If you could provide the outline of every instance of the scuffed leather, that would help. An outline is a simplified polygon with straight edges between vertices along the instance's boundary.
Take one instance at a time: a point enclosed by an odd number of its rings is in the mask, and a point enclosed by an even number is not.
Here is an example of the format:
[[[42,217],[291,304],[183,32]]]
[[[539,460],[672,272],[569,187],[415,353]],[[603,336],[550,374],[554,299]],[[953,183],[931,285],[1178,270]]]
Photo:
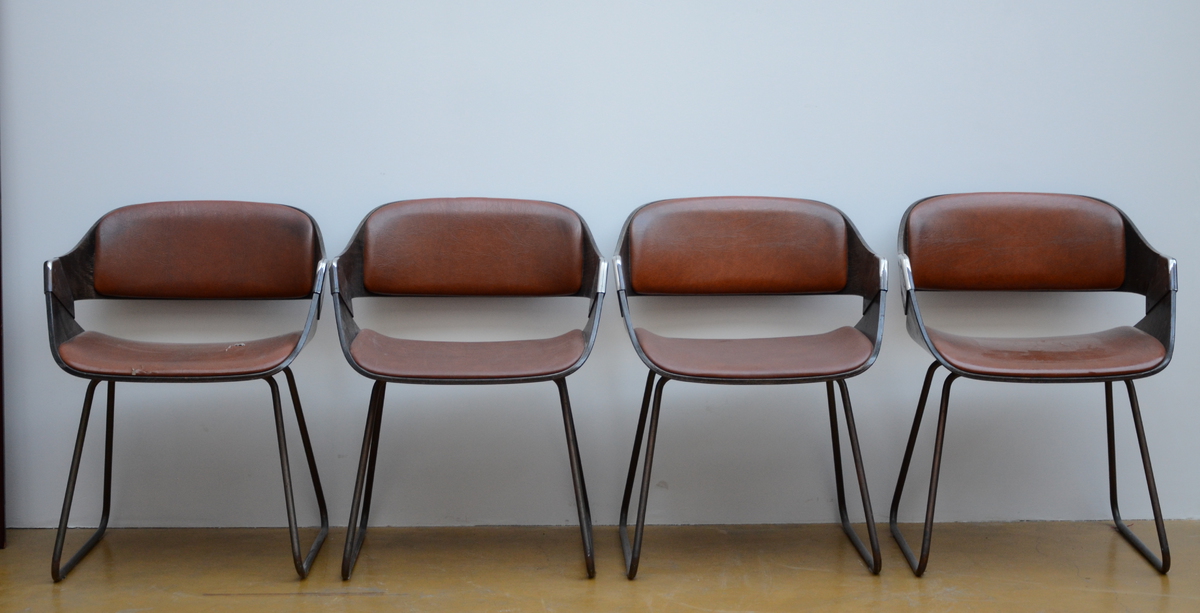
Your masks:
[[[269,371],[281,365],[297,346],[302,333],[296,332],[265,339],[228,343],[168,343],[133,341],[119,338],[96,332],[86,331],[59,346],[60,357],[67,366],[86,374],[97,375],[164,377],[207,377],[245,375]]]
[[[583,227],[576,214],[568,208],[549,202],[484,198],[420,199],[394,203],[378,208],[364,224],[363,281],[366,291],[388,295],[513,295],[532,296],[571,295],[580,291],[583,275]]]
[[[311,295],[314,270],[319,259],[316,232],[309,217],[297,209],[277,204],[219,201],[181,201],[140,204],[119,208],[104,216],[96,227],[94,285],[97,293],[109,297],[219,299],[262,298],[299,298]]]
[[[960,336],[925,327],[933,345],[948,363],[968,373],[994,376],[1060,378],[1123,375],[1146,372],[1158,366],[1166,356],[1166,350],[1159,341],[1145,332],[1126,326],[1095,333],[1070,336],[1031,338],[985,338]]]
[[[939,196],[918,203],[909,213],[905,243],[917,289],[950,290],[1113,290],[1123,285],[1125,270],[1124,221],[1112,205],[1079,195],[1020,193],[976,193]]]
[[[542,376],[565,371],[581,358],[586,348],[586,340],[581,330],[575,330],[549,339],[490,342],[449,342],[410,340],[393,338],[365,328],[356,337],[350,347],[351,356],[362,369],[379,376],[399,378],[443,379],[494,379]]]
[[[782,198],[742,197],[711,197],[668,200],[648,205],[636,212],[629,226],[629,267],[633,291],[645,294],[721,294],[824,293],[841,291],[846,285],[848,262],[845,224],[839,211],[816,201]]]
[[[787,337],[747,339],[694,339],[662,337],[639,327],[634,331],[647,359],[664,371],[687,376],[736,379],[821,377],[850,372],[864,365],[873,353],[872,341],[853,327],[842,327],[823,334]]]

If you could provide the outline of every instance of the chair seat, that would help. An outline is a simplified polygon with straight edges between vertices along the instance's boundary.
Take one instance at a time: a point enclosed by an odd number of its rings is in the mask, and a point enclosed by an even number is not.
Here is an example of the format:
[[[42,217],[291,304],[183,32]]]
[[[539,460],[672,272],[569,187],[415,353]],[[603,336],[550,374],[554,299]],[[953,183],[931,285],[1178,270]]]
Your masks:
[[[1029,338],[981,338],[961,336],[926,327],[929,337],[937,351],[953,366],[968,373],[997,376],[1060,378],[1129,375],[1149,371],[1162,363],[1166,355],[1165,348],[1156,338],[1140,330],[1126,326],[1090,334],[1055,337]]]
[[[787,337],[747,339],[692,339],[663,337],[641,328],[635,330],[638,341],[648,359],[662,370],[679,375],[713,378],[746,379],[796,378],[830,376],[853,371],[867,362],[874,350],[871,341],[855,328],[843,327],[824,334]]]
[[[265,372],[280,366],[295,349],[302,333],[296,332],[270,338],[232,343],[168,343],[133,341],[87,330],[59,346],[59,353],[65,365],[84,373],[105,376],[186,377],[211,377],[245,375]]]
[[[490,342],[451,342],[410,340],[393,338],[364,328],[350,345],[350,353],[356,363],[368,372],[385,377],[439,379],[498,379],[542,376],[561,372],[573,366],[584,354],[586,343],[582,330],[575,330],[553,338],[529,340]]]

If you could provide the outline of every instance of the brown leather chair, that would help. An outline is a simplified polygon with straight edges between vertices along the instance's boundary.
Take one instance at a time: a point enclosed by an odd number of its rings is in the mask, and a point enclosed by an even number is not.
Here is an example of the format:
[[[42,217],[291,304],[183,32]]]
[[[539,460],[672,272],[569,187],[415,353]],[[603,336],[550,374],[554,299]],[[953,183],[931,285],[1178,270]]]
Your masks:
[[[863,373],[875,361],[882,339],[887,266],[869,249],[849,219],[836,208],[816,201],[780,198],[716,197],[657,201],[635,210],[626,221],[614,258],[620,304],[631,341],[637,353],[649,369],[620,515],[620,536],[629,580],[635,577],[638,571],[663,386],[670,380],[715,384],[788,384],[825,382],[827,393],[839,511],[843,529],[872,573],[878,573],[882,562],[845,378]],[[856,325],[817,335],[757,339],[711,340],[663,337],[634,325],[627,296],[643,295],[718,295],[723,294],[851,294],[863,297],[862,317]],[[846,507],[834,389],[834,382],[839,386],[872,551],[868,552],[851,526]],[[653,396],[636,527],[632,545],[627,532],[628,510],[653,390]]]
[[[405,200],[384,205],[367,214],[344,252],[331,262],[335,314],[343,353],[350,365],[360,374],[375,381],[369,405],[342,566],[343,579],[349,579],[366,535],[375,472],[386,384],[390,382],[433,385],[526,383],[552,381],[558,386],[588,577],[595,575],[590,512],[565,378],[582,366],[594,344],[604,296],[607,266],[582,218],[569,208],[549,202],[483,198]],[[370,296],[577,296],[589,299],[588,321],[583,328],[548,339],[495,342],[434,342],[393,338],[356,325],[352,299]]]
[[[118,208],[102,217],[70,253],[45,263],[45,289],[51,351],[56,362],[69,374],[89,379],[52,560],[52,579],[60,582],[103,536],[108,524],[111,496],[115,382],[180,383],[265,380],[271,391],[294,565],[301,578],[306,576],[328,532],[326,505],[290,364],[311,336],[319,313],[325,269],[323,243],[316,223],[302,210],[276,204],[218,201],[214,202],[158,202]],[[252,299],[309,300],[308,314],[301,329],[286,335],[237,343],[160,343],[127,340],[82,329],[75,319],[75,301],[88,299]],[[66,564],[60,562],[94,391],[101,381],[107,381],[107,411],[103,505],[100,525],[93,535]],[[274,376],[282,371],[286,376],[320,512],[321,530],[305,557],[298,536],[279,389]]]
[[[913,203],[902,219],[899,237],[899,257],[904,277],[907,326],[910,336],[929,351],[935,359],[927,371],[890,511],[890,529],[916,575],[921,576],[927,567],[950,389],[957,377],[981,380],[1032,383],[1104,383],[1107,415],[1110,503],[1115,525],[1122,535],[1162,574],[1170,569],[1170,556],[1133,381],[1157,373],[1168,365],[1173,351],[1177,281],[1175,260],[1154,252],[1124,213],[1105,201],[1077,195],[1022,193],[945,194]],[[917,291],[1128,291],[1146,296],[1146,314],[1137,324],[1084,335],[1033,338],[981,338],[951,334],[926,325],[921,315]],[[1112,382],[1123,381],[1128,392],[1162,554],[1161,561],[1126,527],[1119,514],[1116,482]],[[920,558],[915,557],[897,526],[898,507],[933,377],[939,366],[949,371],[943,384]]]

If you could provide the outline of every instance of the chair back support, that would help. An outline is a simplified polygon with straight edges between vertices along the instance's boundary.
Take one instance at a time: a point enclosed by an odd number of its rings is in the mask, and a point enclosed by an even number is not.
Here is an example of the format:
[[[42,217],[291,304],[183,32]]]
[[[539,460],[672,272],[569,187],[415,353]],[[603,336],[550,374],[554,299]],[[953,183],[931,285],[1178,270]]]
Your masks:
[[[762,294],[833,293],[846,287],[848,273],[847,226],[840,211],[828,205],[811,200],[753,197],[708,197],[666,200],[645,205],[632,216],[628,228],[628,262],[631,289],[641,294]]]
[[[100,294],[109,297],[211,299],[283,299],[308,297],[313,292],[314,272],[319,259],[318,234],[310,218],[298,209],[276,204],[222,201],[181,201],[140,204],[119,208],[102,217],[95,230],[94,289]]]
[[[938,196],[919,202],[910,209],[904,229],[905,249],[911,261],[914,285],[919,289],[952,290],[1114,290],[1123,284],[1125,273],[1125,231],[1123,217],[1115,207],[1096,199],[1073,195],[1022,193],[979,193]]]
[[[363,250],[363,287],[371,293],[389,295],[494,295],[537,296],[573,295],[580,290],[583,279],[583,225],[577,214],[565,207],[550,202],[484,198],[406,200],[382,206],[367,217],[362,230]]]

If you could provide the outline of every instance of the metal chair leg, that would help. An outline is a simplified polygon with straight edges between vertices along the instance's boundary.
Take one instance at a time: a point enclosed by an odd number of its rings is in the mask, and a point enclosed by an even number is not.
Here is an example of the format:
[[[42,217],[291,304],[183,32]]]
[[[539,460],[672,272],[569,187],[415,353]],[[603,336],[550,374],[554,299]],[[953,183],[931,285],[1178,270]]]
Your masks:
[[[594,549],[590,509],[578,446],[567,386],[564,378],[555,380],[559,392],[569,453],[575,495],[588,578],[594,578],[595,574]]]
[[[326,507],[307,430],[292,373],[285,369],[286,377],[288,381],[310,472],[313,482],[321,517],[321,529],[306,556],[302,553],[296,517],[293,491],[279,388],[273,377],[264,378],[271,390],[274,415],[275,419],[291,546],[295,569],[301,579],[306,578],[316,557],[322,546],[328,533],[328,520]]]
[[[627,530],[627,519],[633,489],[646,421],[649,410],[656,375],[653,371],[649,371],[647,379],[636,432],[634,444],[621,505],[619,520],[619,537],[624,555],[625,563],[628,572],[631,562],[631,547]]]
[[[645,422],[650,386],[653,382],[654,374],[652,371],[647,382],[647,391],[639,421],[639,425],[623,502],[619,530],[625,559],[628,579],[633,580],[638,572],[650,483],[650,479],[663,389],[668,379],[660,378],[654,392],[642,477],[637,520],[633,542],[630,546],[626,527],[633,480],[636,469],[636,463],[639,455],[643,426]]]
[[[304,573],[302,577],[306,576],[328,535],[329,527],[328,510],[313,451],[310,436],[304,416],[294,375],[289,366],[285,367],[283,371],[288,384],[299,431],[316,497],[318,504],[320,523],[320,530],[303,563]],[[293,545],[298,544],[298,539],[293,537]],[[295,559],[297,551],[294,547],[293,554]]]
[[[881,569],[881,558],[878,538],[871,505],[847,386],[844,380],[837,380],[847,423],[848,436],[854,460],[864,512],[865,521],[871,547],[869,553],[852,527],[847,511],[844,487],[840,441],[833,382],[826,382],[830,422],[839,513],[843,530],[854,546],[872,574],[878,574]]]
[[[52,558],[51,573],[54,582],[59,582],[85,557],[104,536],[109,520],[111,504],[113,430],[115,395],[115,381],[108,381],[107,398],[104,482],[103,492],[102,515],[98,528],[84,545],[64,564],[60,564],[75,487],[95,390],[101,380],[91,380],[87,388],[63,505]]]
[[[935,361],[927,372],[913,425],[892,503],[889,516],[890,529],[915,575],[919,577],[923,575],[927,565],[931,540],[934,512],[949,398],[952,383],[959,376],[952,373],[943,381],[941,401],[934,451],[920,559],[915,557],[898,526],[897,519],[899,504],[928,395],[934,372],[938,365]]]
[[[1161,574],[1167,574],[1171,564],[1171,558],[1150,459],[1138,401],[1133,381],[1125,380],[1144,469],[1162,557],[1160,561],[1136,535],[1134,535],[1120,516],[1118,505],[1113,397],[1112,382],[1105,382],[1110,498],[1111,509],[1115,526],[1122,536]]]
[[[347,526],[347,533],[342,562],[342,577],[345,581],[350,578],[363,544],[366,535],[375,473],[383,404],[386,386],[385,381],[376,381],[373,387],[368,409],[368,413],[350,517]]]

